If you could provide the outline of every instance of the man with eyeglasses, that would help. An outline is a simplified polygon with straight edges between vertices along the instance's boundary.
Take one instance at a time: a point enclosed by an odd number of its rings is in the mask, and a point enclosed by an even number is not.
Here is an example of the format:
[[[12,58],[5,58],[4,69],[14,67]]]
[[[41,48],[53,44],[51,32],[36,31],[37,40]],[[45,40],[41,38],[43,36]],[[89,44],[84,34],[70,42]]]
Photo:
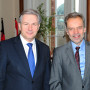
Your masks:
[[[75,12],[71,13],[69,13],[65,18],[66,32],[70,39],[70,41],[66,44],[57,48],[54,50],[54,54],[53,61],[51,69],[50,84],[50,90],[90,90],[90,70],[89,72],[90,68],[90,43],[89,43],[84,39],[84,35],[86,31],[85,25],[85,21],[83,15],[79,13]]]
[[[38,12],[32,9],[30,9],[23,11],[20,16],[18,26],[19,24],[20,35],[16,37],[12,38],[8,40],[6,40],[0,43],[0,90],[50,90],[49,84],[50,72],[50,56],[49,47],[40,41],[35,38],[36,35],[39,29],[41,21],[41,18]]]

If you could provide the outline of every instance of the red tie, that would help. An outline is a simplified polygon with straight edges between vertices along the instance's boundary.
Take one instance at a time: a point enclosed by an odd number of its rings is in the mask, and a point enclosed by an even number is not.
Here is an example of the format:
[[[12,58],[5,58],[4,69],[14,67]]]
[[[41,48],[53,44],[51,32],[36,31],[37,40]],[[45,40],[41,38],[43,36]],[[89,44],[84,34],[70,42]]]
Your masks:
[[[76,61],[79,69],[80,71],[80,63],[79,52],[80,47],[76,47],[76,51],[75,55]]]

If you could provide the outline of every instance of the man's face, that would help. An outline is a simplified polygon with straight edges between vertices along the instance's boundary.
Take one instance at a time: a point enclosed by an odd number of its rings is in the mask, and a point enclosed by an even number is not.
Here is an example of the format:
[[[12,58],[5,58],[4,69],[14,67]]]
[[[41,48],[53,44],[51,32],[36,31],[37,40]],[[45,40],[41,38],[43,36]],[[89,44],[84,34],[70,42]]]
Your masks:
[[[23,15],[21,23],[19,23],[19,30],[21,31],[21,35],[24,36],[22,37],[26,39],[26,41],[31,42],[35,37],[39,29],[40,24],[38,23],[38,19],[36,15],[34,15],[30,14],[32,15],[26,14],[24,15]]]
[[[67,24],[67,30],[66,31],[69,36],[69,37],[75,44],[80,45],[84,37],[84,33],[86,32],[86,28],[84,28],[82,19],[79,17],[75,17],[77,18],[72,18],[68,19]]]

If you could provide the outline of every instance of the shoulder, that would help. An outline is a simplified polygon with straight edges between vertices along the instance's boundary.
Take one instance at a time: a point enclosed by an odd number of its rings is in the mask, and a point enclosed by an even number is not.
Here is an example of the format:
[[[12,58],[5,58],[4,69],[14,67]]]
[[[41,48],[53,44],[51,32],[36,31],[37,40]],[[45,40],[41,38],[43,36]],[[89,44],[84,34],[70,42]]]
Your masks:
[[[85,44],[90,46],[90,42],[86,41],[85,40]]]
[[[11,38],[0,42],[1,47],[2,46],[6,46],[5,47],[10,45],[16,41],[17,41],[17,38],[19,37],[13,37]]]
[[[39,40],[35,39],[36,40],[36,44],[41,47],[45,48],[49,48],[49,46]]]
[[[86,41],[85,42],[85,47],[86,51],[90,51],[90,42]]]
[[[70,47],[71,47],[71,46],[70,42],[69,42],[65,44],[56,48],[55,47],[55,51],[60,52],[64,51]]]
[[[70,42],[67,43],[54,49],[53,54],[55,57],[60,56],[61,57],[65,55],[67,55],[67,53],[72,51],[72,46]]]

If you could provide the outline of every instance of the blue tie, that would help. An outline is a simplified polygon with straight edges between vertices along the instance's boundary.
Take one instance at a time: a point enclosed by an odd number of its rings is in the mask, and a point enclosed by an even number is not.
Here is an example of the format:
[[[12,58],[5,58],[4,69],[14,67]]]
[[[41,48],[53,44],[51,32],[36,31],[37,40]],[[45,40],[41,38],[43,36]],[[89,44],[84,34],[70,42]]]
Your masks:
[[[28,55],[28,61],[31,73],[32,77],[33,77],[35,69],[35,64],[34,55],[32,49],[32,45],[34,44],[31,43],[29,43],[27,44],[29,48]]]

